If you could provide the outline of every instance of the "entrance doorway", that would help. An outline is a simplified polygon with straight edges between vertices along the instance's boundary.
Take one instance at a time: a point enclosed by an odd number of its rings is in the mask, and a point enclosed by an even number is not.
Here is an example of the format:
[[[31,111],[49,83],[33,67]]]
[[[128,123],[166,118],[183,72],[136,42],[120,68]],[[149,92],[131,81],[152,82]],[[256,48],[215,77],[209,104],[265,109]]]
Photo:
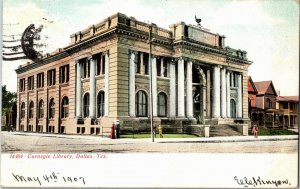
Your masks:
[[[206,77],[203,71],[198,64],[193,64],[192,71],[192,82],[193,106],[193,116],[201,123],[203,123],[203,121],[206,116],[204,112],[204,111],[206,108],[206,98],[205,100],[206,94]]]

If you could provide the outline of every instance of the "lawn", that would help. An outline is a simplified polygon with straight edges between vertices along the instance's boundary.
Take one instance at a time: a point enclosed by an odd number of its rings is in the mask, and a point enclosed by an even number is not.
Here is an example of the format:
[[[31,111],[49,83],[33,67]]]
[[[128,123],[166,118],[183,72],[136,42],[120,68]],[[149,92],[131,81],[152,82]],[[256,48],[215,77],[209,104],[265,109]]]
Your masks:
[[[298,135],[298,133],[296,132],[285,129],[279,129],[275,128],[277,129],[260,128],[259,127],[258,134],[259,135],[263,135],[261,136],[268,135]],[[252,131],[249,131],[249,135],[252,135]]]
[[[163,138],[196,138],[199,136],[187,134],[163,134]],[[120,138],[138,138],[136,139],[143,138],[151,138],[151,137],[150,133],[146,134],[137,134],[131,135],[133,134],[120,135]],[[156,138],[159,138],[159,136],[160,135],[156,134]]]

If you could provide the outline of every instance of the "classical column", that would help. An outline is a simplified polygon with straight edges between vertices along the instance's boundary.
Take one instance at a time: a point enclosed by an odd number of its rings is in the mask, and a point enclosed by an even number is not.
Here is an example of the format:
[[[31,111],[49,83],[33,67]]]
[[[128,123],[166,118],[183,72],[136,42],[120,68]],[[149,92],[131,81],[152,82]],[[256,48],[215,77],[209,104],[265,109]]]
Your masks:
[[[76,117],[82,117],[82,90],[81,75],[82,71],[81,73],[81,65],[79,61],[80,60],[76,60],[76,64],[75,62],[76,68]]]
[[[157,68],[156,57],[154,56],[152,56],[152,72],[151,70],[152,76],[152,98],[153,96],[152,100],[153,116],[154,117],[158,116],[157,115]]]
[[[220,117],[220,67],[218,66],[214,66],[213,81],[213,111],[212,113],[214,118],[216,118]]]
[[[90,96],[89,113],[89,117],[91,118],[95,118],[96,116],[96,83],[95,76],[96,60],[92,58],[92,56],[88,58],[88,59],[90,63]]]
[[[191,118],[192,116],[193,118],[193,102],[192,85],[192,62],[190,61],[187,62],[186,80],[186,99],[187,117]]]
[[[176,82],[175,63],[173,62],[171,62],[169,67],[170,71],[169,70],[170,76],[170,85],[169,92],[170,90],[170,95],[169,100],[170,98],[169,105],[170,103],[169,108],[169,117],[176,117]]]
[[[211,93],[211,80],[210,71],[208,68],[207,73],[207,84],[206,89],[207,87],[206,100],[207,104],[206,109],[206,115],[207,117],[211,117],[211,97],[210,99]]]
[[[226,117],[226,110],[227,112],[226,104],[227,106],[226,102],[226,98],[227,100],[226,95],[226,70],[227,69],[223,68],[221,70],[221,117],[224,118]]]
[[[177,98],[178,116],[179,117],[185,117],[185,109],[184,92],[184,61],[181,56],[181,58],[178,61],[178,71],[177,75],[178,79],[177,90],[178,93]]]
[[[129,59],[129,115],[130,117],[134,117],[135,115],[135,82],[135,63],[137,52],[135,51],[130,50],[129,53],[130,58]]]
[[[105,89],[105,107],[104,116],[109,116],[109,52],[107,52],[109,51],[105,52],[105,76],[104,81],[105,87],[104,91]]]
[[[227,102],[227,117],[231,117],[230,112],[230,72],[227,72],[226,77],[227,81],[226,86],[227,92],[227,96],[226,94],[227,100],[226,100]]]
[[[237,112],[237,116],[238,118],[242,118],[242,83],[241,76],[242,78],[241,74],[239,74],[237,75],[238,81],[238,92],[237,101],[238,105],[237,108],[238,106]]]

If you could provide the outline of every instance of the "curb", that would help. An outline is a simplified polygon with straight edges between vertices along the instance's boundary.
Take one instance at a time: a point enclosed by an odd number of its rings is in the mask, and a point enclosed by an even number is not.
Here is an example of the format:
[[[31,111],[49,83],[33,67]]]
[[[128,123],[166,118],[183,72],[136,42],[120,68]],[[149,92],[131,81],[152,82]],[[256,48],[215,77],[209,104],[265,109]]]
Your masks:
[[[174,138],[156,138],[155,143],[221,143],[242,142],[246,142],[267,141],[280,141],[295,140],[299,140],[297,135],[275,135],[273,136],[266,136],[255,138],[249,138],[249,136],[243,136],[246,138],[230,138],[230,135],[229,137],[219,138],[210,137],[206,138],[180,139]],[[83,138],[88,140],[92,140],[96,139],[105,141],[109,141],[118,143],[133,142],[150,142],[147,138],[143,139],[136,139],[124,138],[113,140],[108,137],[98,136],[92,136],[72,135],[50,134],[46,134],[40,133],[42,134],[28,133],[14,132],[10,134],[22,136],[37,136],[55,138],[77,139],[79,139]],[[9,134],[9,132],[8,132],[4,134]]]
[[[158,143],[223,143],[240,142],[248,142],[265,141],[279,141],[294,140],[298,140],[298,138],[272,138],[268,139],[266,138],[264,139],[252,139],[254,140],[249,139],[229,140],[231,139],[227,140],[226,139],[222,140],[218,139],[219,140],[206,140],[184,141],[158,141]]]

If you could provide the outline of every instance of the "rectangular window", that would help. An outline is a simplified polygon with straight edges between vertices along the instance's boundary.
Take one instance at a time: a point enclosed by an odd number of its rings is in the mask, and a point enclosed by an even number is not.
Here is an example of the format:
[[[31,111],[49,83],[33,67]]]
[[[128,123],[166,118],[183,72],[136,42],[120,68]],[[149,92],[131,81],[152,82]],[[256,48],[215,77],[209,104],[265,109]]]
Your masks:
[[[82,78],[89,78],[90,76],[90,63],[87,58],[82,64]]]
[[[44,86],[44,73],[41,73],[37,74],[37,88],[43,88]]]
[[[60,83],[65,83],[69,82],[69,65],[63,65],[65,66],[61,66],[59,70],[60,75],[59,80]]]
[[[33,90],[34,88],[34,76],[30,76],[29,78],[28,76],[28,90]]]
[[[25,91],[25,78],[21,79],[19,81],[19,92],[21,92]]]
[[[294,104],[292,103],[290,103],[290,110],[294,110]]]
[[[135,63],[135,72],[139,74],[141,73],[141,52],[138,52],[137,57]]]
[[[283,109],[288,109],[288,104],[289,103],[285,102],[283,104]]]
[[[105,73],[105,56],[103,54],[99,54],[99,56],[97,56],[96,61],[96,75],[104,75]]]
[[[167,77],[168,67],[168,65],[166,61],[163,63],[163,70],[164,68],[163,72],[163,76],[166,77]]]
[[[238,87],[238,74],[236,73],[230,73],[230,87]]]
[[[161,67],[161,59],[157,59],[157,76],[161,76],[161,70],[162,72]]]
[[[145,73],[144,71],[145,75],[147,75],[149,74],[149,54],[148,53],[144,53],[143,60],[143,65],[144,69]]]
[[[105,73],[105,56],[101,56],[102,58],[102,75],[106,74]]]
[[[55,85],[55,76],[56,70],[54,69],[50,70],[49,70],[47,74],[47,85],[50,86]]]
[[[238,86],[238,82],[237,75],[235,72],[234,77],[234,87],[237,87]]]

